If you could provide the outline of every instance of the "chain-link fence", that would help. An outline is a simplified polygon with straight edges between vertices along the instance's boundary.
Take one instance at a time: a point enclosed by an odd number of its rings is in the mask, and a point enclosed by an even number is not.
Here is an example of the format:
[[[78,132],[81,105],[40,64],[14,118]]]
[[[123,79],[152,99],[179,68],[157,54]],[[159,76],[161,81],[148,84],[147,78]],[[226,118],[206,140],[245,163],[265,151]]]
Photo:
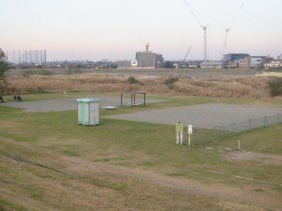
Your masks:
[[[271,116],[266,116],[262,118],[256,119],[249,119],[248,121],[242,122],[234,123],[224,126],[218,126],[211,129],[195,129],[193,134],[192,137],[192,145],[204,145],[213,141],[223,141],[237,135],[241,132],[251,130],[253,129],[266,127],[270,125],[278,124],[282,123],[282,114],[277,114],[279,115]]]
[[[277,114],[279,115],[271,116],[266,116],[262,118],[256,119],[250,119],[247,121],[242,122],[234,123],[224,126],[217,126],[212,129],[222,131],[236,132],[240,132],[258,128],[266,127],[270,125],[282,123],[282,114]]]

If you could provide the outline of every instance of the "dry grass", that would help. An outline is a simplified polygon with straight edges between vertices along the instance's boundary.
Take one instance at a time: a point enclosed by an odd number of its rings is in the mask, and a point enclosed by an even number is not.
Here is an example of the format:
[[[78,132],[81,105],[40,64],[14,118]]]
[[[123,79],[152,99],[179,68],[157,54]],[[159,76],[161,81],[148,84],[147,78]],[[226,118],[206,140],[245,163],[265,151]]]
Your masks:
[[[258,207],[224,199],[220,199],[203,194],[194,194],[179,190],[175,188],[170,188],[156,184],[152,182],[139,179],[132,177],[126,177],[104,172],[87,161],[79,159],[60,156],[49,151],[36,148],[30,145],[15,142],[11,140],[4,139],[0,137],[0,180],[1,178],[0,210],[220,210],[224,209],[237,210],[263,210]]]
[[[62,75],[42,76],[34,75],[29,77],[15,76],[8,77],[8,94],[19,93],[23,94],[34,93],[51,92],[76,91],[105,92],[116,92],[138,90],[144,90],[156,94],[182,95],[197,96],[226,97],[232,97],[236,98],[241,97],[245,97],[260,98],[269,97],[268,78],[260,77],[236,78],[203,79],[179,78],[179,80],[171,83],[172,84],[167,84],[167,78],[151,78],[137,77],[137,80],[141,83],[131,84],[128,81],[128,77],[124,76],[96,75],[98,74],[81,74],[77,75]]]

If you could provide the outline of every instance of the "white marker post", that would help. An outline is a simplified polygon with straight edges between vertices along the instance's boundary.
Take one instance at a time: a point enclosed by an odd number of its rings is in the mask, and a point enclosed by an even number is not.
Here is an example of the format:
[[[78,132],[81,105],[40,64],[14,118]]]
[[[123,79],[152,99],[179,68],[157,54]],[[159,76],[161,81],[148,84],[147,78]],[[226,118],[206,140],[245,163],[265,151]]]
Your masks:
[[[192,125],[188,125],[188,134],[189,136],[188,145],[189,149],[191,146],[191,141],[190,136],[192,135],[193,131],[193,126]]]

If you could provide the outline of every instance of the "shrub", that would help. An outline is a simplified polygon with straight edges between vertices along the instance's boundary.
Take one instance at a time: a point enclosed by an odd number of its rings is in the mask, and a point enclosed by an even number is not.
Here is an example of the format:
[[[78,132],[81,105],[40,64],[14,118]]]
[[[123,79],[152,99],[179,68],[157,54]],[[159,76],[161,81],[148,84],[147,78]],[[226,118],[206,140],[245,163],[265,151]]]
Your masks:
[[[128,83],[131,84],[140,84],[140,82],[134,77],[132,76],[128,78]]]
[[[168,89],[173,89],[173,84],[178,81],[180,80],[177,78],[169,78],[167,79],[166,79],[164,83],[170,88]]]
[[[282,78],[273,78],[275,79],[271,79],[268,83],[269,89],[270,87],[271,96],[282,96]]]

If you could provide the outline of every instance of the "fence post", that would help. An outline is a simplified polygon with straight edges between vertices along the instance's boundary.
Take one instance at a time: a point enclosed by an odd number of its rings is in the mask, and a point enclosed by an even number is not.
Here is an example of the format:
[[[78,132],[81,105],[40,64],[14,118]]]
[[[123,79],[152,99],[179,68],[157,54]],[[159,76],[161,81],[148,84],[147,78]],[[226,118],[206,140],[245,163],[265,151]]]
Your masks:
[[[265,115],[264,117],[264,127],[266,127],[267,121],[267,117]]]
[[[217,129],[215,126],[213,129],[212,127],[212,132],[210,138],[209,139],[209,143],[215,140],[215,136],[216,130]]]
[[[232,127],[232,132],[235,132],[235,122],[233,122]]]
[[[252,127],[252,119],[249,119],[249,129],[253,128]]]

